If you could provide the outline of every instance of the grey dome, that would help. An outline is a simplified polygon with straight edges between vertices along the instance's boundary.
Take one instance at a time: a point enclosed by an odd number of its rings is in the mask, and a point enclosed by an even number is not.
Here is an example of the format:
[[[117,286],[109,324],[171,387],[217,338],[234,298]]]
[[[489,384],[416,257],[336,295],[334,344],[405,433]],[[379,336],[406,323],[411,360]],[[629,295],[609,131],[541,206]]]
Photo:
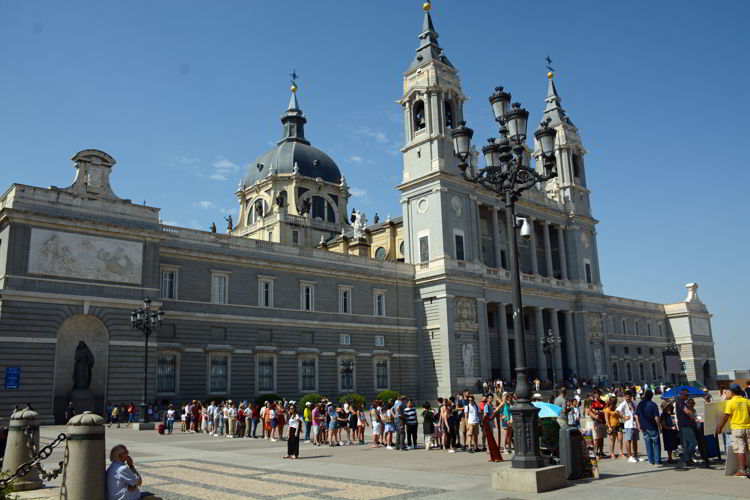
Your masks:
[[[250,166],[244,180],[244,184],[248,186],[267,177],[272,164],[275,174],[293,174],[294,164],[297,163],[300,175],[311,178],[319,178],[332,183],[339,183],[341,179],[341,173],[335,162],[324,152],[308,144],[291,140],[284,140],[274,148],[257,158]]]
[[[306,119],[299,107],[294,89],[287,110],[281,119],[283,126],[283,137],[274,148],[257,158],[250,166],[243,181],[244,186],[252,185],[268,176],[272,167],[275,174],[292,174],[297,163],[299,175],[311,178],[320,178],[325,181],[338,184],[341,180],[341,172],[333,160],[324,152],[310,145],[309,141],[304,138],[304,127]]]

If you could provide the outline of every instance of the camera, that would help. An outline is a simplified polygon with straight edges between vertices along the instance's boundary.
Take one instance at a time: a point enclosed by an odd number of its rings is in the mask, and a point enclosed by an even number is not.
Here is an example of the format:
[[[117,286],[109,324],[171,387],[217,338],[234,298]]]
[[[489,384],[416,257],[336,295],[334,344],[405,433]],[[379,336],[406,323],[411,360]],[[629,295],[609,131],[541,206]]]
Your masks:
[[[527,218],[517,218],[517,224],[520,224],[520,237],[527,241],[531,239],[533,235],[533,227]]]

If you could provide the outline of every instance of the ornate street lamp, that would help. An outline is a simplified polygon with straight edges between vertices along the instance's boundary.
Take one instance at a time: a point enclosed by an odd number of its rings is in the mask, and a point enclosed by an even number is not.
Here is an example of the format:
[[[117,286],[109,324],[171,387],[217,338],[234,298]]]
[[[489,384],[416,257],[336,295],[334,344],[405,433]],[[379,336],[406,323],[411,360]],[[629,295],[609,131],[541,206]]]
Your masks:
[[[517,103],[508,108],[512,96],[497,86],[489,99],[496,120],[500,126],[500,137],[489,141],[482,149],[486,164],[484,168],[469,169],[468,161],[473,131],[462,122],[452,132],[454,151],[460,162],[459,167],[464,178],[468,181],[480,185],[504,199],[508,239],[508,250],[512,287],[513,321],[516,338],[515,349],[518,364],[516,368],[516,389],[517,401],[511,410],[514,421],[513,429],[516,452],[512,460],[513,468],[540,468],[544,463],[539,450],[538,411],[530,402],[531,392],[528,376],[526,345],[522,319],[522,303],[520,277],[516,238],[516,229],[520,228],[523,219],[517,220],[515,214],[515,204],[522,192],[557,176],[554,147],[556,131],[548,126],[549,120],[541,123],[535,134],[542,152],[542,165],[541,172],[529,167],[524,158],[529,113]]]
[[[546,355],[550,356],[552,371],[553,390],[556,390],[556,382],[554,354],[555,350],[560,346],[562,342],[561,338],[554,336],[552,331],[553,330],[549,329],[546,336],[542,340],[543,351]]]
[[[160,308],[156,311],[150,310],[151,302],[150,298],[144,298],[143,307],[132,311],[130,319],[132,328],[139,331],[145,335],[144,380],[139,420],[140,424],[149,422],[147,409],[148,393],[148,347],[149,337],[154,333],[158,332],[162,325],[164,315],[164,311]]]

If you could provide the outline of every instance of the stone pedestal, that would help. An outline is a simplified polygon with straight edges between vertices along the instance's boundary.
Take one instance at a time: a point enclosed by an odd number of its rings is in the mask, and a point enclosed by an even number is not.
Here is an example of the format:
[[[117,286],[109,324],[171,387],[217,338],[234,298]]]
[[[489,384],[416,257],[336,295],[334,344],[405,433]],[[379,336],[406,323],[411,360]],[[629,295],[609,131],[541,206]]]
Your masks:
[[[131,428],[134,430],[138,431],[149,430],[153,430],[157,427],[155,422],[142,423],[144,422],[137,422],[132,424]]]
[[[106,496],[105,473],[105,436],[104,419],[100,416],[87,411],[71,418],[67,425],[66,432],[68,437],[64,460],[64,465],[59,500],[105,500]]]
[[[89,389],[73,389],[68,396],[68,400],[72,402],[76,413],[80,414],[86,411],[90,411],[91,412],[95,410],[95,394]]]
[[[348,252],[350,255],[354,255],[366,257],[370,257],[370,250],[371,246],[368,242],[366,238],[362,237],[363,238],[353,238],[349,243],[348,248]]]
[[[496,490],[511,491],[529,493],[539,493],[564,488],[567,484],[565,467],[561,465],[550,466],[534,469],[526,469],[514,468],[509,464],[495,469],[491,474],[491,480],[492,488]]]
[[[39,442],[39,432],[38,413],[32,410],[25,409],[14,412],[11,416],[9,426],[9,431],[3,463],[2,472],[10,475],[14,473],[19,466],[29,461],[32,457],[27,445],[27,438],[24,432],[25,426],[30,426],[33,431],[33,441],[38,448]],[[33,490],[42,488],[43,484],[36,469],[32,469],[29,473],[17,479],[12,483],[15,491],[22,491]]]

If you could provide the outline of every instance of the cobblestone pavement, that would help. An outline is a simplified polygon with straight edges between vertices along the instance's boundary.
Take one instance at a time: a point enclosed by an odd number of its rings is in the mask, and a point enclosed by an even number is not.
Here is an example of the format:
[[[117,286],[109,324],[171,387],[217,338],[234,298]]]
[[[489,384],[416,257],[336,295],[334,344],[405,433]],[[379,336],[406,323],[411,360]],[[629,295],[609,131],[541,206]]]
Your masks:
[[[144,491],[152,491],[167,500],[303,499],[389,499],[412,498],[449,499],[476,497],[491,499],[576,498],[606,494],[609,498],[627,498],[671,500],[750,498],[750,479],[723,476],[723,466],[716,465],[712,470],[692,469],[681,471],[671,467],[654,467],[645,462],[631,464],[622,459],[600,461],[601,479],[572,482],[564,489],[539,495],[493,490],[490,486],[490,474],[495,467],[508,467],[510,462],[491,464],[484,453],[448,453],[437,450],[418,449],[405,452],[373,449],[368,446],[318,447],[303,443],[299,460],[283,460],[287,443],[250,439],[231,439],[183,433],[163,436],[155,432],[107,428],[107,450],[121,442],[128,446],[139,470],[144,476]],[[58,487],[25,494],[20,498],[58,498]],[[42,442],[48,441],[65,428],[61,426],[44,426],[41,430]],[[50,466],[61,460],[63,451],[61,446],[47,462]]]

